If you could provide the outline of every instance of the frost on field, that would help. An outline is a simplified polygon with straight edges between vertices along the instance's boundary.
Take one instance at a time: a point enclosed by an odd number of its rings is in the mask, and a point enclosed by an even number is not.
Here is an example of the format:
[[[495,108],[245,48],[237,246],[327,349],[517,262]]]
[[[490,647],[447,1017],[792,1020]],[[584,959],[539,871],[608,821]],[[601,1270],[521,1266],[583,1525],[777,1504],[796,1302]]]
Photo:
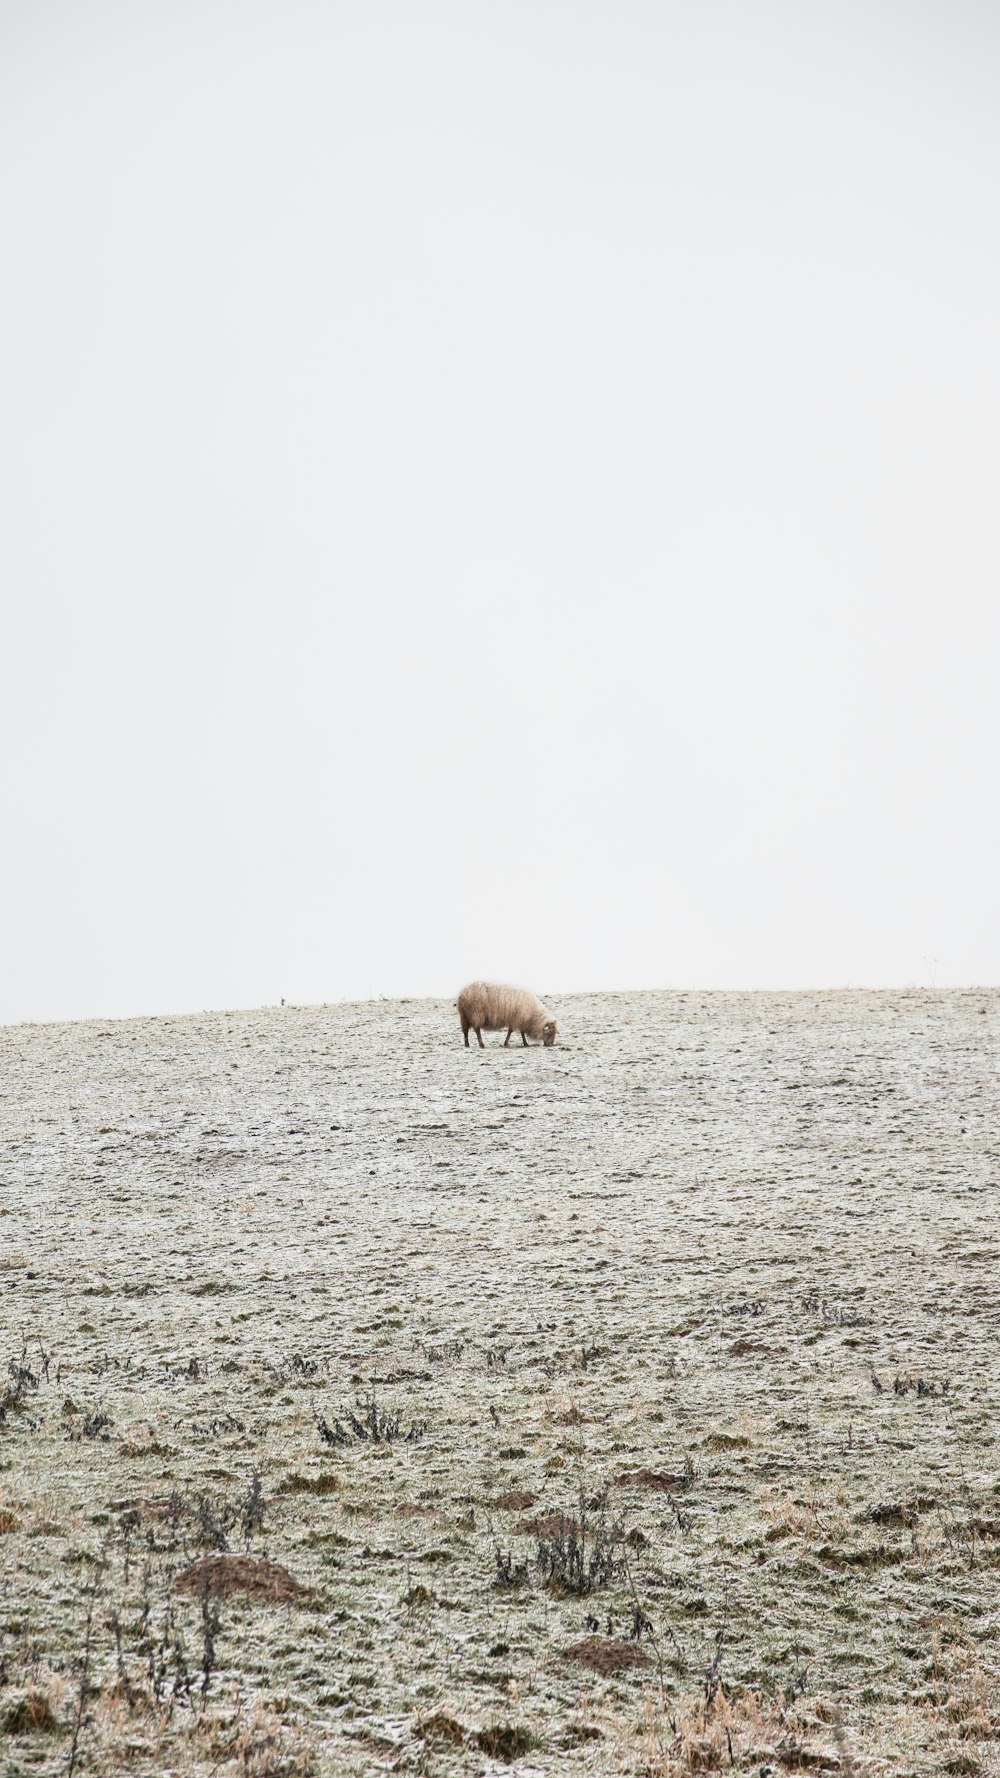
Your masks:
[[[898,994],[578,996],[560,1001],[556,1048],[463,1050],[449,1002],[318,1008],[0,1031],[4,1161],[0,1198],[0,1767],[25,1774],[175,1770],[203,1774],[528,1770],[663,1774],[743,1770],[986,1774],[997,1770],[1000,1555],[996,1242],[998,996],[918,992]]]

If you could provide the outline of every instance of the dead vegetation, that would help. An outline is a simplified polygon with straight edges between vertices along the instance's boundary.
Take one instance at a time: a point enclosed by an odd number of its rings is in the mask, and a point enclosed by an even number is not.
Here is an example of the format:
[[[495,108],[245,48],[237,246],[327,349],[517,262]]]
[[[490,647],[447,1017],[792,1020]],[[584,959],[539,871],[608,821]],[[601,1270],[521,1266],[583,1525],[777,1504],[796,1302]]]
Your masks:
[[[317,1426],[322,1442],[328,1446],[348,1446],[354,1443],[385,1445],[401,1442],[411,1444],[423,1438],[427,1430],[427,1421],[414,1422],[404,1429],[401,1412],[382,1409],[373,1396],[356,1411],[352,1408],[345,1410],[343,1420],[334,1416],[331,1424],[323,1415],[317,1419]]]
[[[650,1778],[686,1778],[694,1774],[763,1773],[839,1773],[842,1778],[861,1778],[840,1705],[828,1699],[800,1699],[791,1707],[763,1700],[754,1692],[729,1698],[721,1685],[711,1694],[684,1699],[660,1721],[651,1700],[647,1701],[645,1726]]]

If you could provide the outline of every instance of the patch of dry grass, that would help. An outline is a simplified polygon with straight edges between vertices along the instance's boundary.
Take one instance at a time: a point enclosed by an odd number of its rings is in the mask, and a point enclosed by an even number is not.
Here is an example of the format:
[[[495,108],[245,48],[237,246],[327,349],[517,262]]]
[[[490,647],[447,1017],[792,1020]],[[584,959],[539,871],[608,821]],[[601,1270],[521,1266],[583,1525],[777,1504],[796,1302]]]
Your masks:
[[[839,1705],[824,1699],[801,1699],[791,1706],[784,1706],[749,1692],[730,1699],[720,1684],[711,1696],[688,1697],[672,1708],[664,1725],[650,1700],[647,1704],[645,1727],[649,1778],[686,1778],[695,1774],[718,1774],[777,1768],[784,1773],[840,1772],[844,1778],[859,1775]]]

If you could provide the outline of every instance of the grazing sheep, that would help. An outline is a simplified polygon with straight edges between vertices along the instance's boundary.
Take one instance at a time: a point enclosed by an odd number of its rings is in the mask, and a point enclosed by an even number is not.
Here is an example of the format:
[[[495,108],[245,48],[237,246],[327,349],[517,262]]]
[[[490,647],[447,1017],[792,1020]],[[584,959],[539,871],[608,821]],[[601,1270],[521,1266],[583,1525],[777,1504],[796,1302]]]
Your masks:
[[[469,1047],[469,1031],[474,1029],[480,1047],[484,1047],[481,1029],[498,1030],[506,1028],[505,1048],[515,1030],[520,1032],[523,1046],[527,1048],[529,1036],[549,1047],[555,1040],[557,1024],[540,1000],[528,990],[485,982],[474,982],[461,989],[456,1002],[466,1047]]]

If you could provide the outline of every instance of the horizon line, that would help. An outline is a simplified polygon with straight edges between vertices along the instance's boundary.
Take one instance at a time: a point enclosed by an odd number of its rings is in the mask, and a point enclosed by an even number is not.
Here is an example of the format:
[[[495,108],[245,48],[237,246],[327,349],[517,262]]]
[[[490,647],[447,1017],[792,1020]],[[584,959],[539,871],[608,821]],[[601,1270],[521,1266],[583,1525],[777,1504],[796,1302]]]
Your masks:
[[[656,986],[551,990],[543,997],[555,1001],[593,996],[618,997],[633,995],[694,995],[729,997],[787,997],[836,994],[994,994],[1000,991],[1000,983],[971,982],[946,984],[911,982],[870,984],[855,982],[784,987],[773,986],[739,987],[668,984]],[[455,995],[425,994],[382,994],[308,1001],[290,1000],[143,1012],[75,1014],[64,1017],[18,1018],[0,1021],[0,1030],[83,1024],[118,1024],[228,1016],[264,1012],[321,1011],[328,1008],[385,1004],[404,1005],[424,1002],[454,1006]]]

